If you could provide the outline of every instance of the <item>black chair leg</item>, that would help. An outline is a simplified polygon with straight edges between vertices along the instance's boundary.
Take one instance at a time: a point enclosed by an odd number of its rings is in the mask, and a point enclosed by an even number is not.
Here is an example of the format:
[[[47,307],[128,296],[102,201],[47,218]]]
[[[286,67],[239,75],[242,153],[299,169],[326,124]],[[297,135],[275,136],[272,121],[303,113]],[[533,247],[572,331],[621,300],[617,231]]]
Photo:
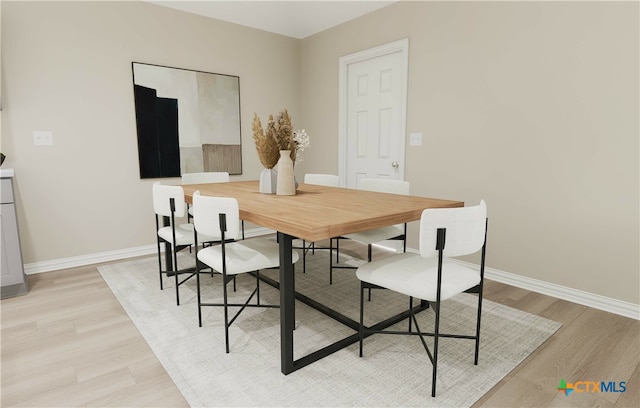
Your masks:
[[[306,273],[306,251],[307,253],[306,246],[306,242],[304,239],[302,242],[303,260],[303,273]]]
[[[257,305],[260,305],[260,272],[258,271],[256,271],[256,287],[257,301]]]
[[[201,304],[201,300],[200,279],[200,270],[197,258],[196,260],[196,277],[197,293],[198,313],[198,317],[199,327],[202,327],[202,321]]]
[[[479,350],[480,334],[481,321],[482,299],[482,291],[481,289],[478,295],[479,299],[478,300],[478,309],[476,330],[475,349],[474,365],[478,365]]]
[[[330,239],[330,252],[329,256],[330,266],[330,282],[329,280],[330,285],[332,284],[333,268],[333,263],[331,254],[333,251],[333,239]],[[336,245],[338,241],[336,239]]]
[[[372,244],[368,244],[368,262],[370,263],[372,260]],[[368,301],[371,301],[371,288],[369,288],[368,291]]]
[[[433,304],[435,312],[435,318],[434,341],[433,361],[432,382],[432,397],[435,397],[436,393],[436,383],[437,365],[438,349],[439,329],[440,307],[440,303],[436,302]]]
[[[363,302],[364,296],[364,284],[361,280],[360,297],[360,313],[359,336],[359,356],[363,358],[363,349],[364,329],[364,300]]]
[[[160,289],[163,290],[163,285],[162,266],[162,260],[161,253],[160,242],[158,238],[157,243],[158,262],[159,268],[159,273],[160,285]]]
[[[226,274],[223,274],[223,295],[224,309],[225,331],[225,341],[226,353],[230,353],[229,346],[229,333],[228,310],[228,304],[227,289],[227,285]]]
[[[409,299],[409,309],[412,310],[413,308],[413,297],[410,296]],[[408,331],[411,332],[412,330],[412,318],[409,318],[409,327]]]
[[[176,248],[172,245],[173,256],[174,272],[175,281],[176,293],[176,303],[179,307],[180,304],[179,293],[179,277],[178,270],[177,257],[177,253]]]

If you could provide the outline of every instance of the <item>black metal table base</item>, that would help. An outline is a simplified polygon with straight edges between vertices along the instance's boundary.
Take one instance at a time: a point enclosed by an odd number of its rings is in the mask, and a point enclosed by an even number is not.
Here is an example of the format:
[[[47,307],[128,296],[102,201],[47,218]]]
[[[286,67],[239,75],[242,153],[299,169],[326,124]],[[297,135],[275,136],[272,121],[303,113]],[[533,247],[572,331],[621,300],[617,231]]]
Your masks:
[[[359,323],[335,310],[305,295],[295,291],[293,267],[291,263],[292,247],[291,243],[293,238],[289,235],[278,232],[278,239],[280,251],[280,283],[268,277],[261,275],[260,279],[266,283],[280,290],[281,344],[281,372],[286,375],[334,353],[346,347],[359,341]],[[293,332],[295,324],[295,300],[298,300],[356,331],[356,333],[335,342],[296,360],[293,357]],[[410,309],[367,328],[373,330],[382,330],[408,318],[410,314]],[[414,314],[430,307],[427,302],[422,302],[414,308]],[[366,338],[373,333],[365,333]],[[284,263],[283,260],[290,260]]]

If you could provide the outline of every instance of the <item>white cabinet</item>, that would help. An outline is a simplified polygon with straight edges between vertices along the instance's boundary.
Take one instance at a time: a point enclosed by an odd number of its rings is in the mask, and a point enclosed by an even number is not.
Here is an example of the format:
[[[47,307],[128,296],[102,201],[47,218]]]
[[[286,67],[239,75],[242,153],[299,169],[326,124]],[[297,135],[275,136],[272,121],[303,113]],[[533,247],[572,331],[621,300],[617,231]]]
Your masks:
[[[0,260],[0,298],[5,298],[25,294],[28,292],[27,281],[24,273],[18,229],[17,217],[14,198],[13,187],[13,171],[2,169],[0,175],[0,227],[1,231],[0,240],[1,255]]]

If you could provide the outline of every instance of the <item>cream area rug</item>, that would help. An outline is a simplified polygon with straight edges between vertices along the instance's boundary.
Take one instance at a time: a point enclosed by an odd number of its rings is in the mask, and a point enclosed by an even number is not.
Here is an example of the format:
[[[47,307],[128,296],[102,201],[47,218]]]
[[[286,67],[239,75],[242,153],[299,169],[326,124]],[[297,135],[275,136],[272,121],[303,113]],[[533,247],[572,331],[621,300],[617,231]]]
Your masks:
[[[165,278],[165,289],[160,291],[156,256],[99,267],[99,271],[188,402],[193,407],[461,407],[470,406],[552,335],[561,324],[489,301],[484,299],[479,364],[473,365],[474,340],[440,339],[436,398],[431,397],[431,364],[418,337],[377,334],[364,340],[364,358],[358,357],[358,342],[285,377],[280,370],[280,342],[279,309],[247,308],[230,328],[230,354],[225,354],[223,308],[209,307],[203,309],[203,327],[198,327],[195,277],[180,287],[181,305],[176,307],[173,278]],[[296,290],[331,307],[356,321],[359,317],[359,283],[353,270],[336,270],[332,286],[328,282],[328,251],[318,251],[308,255],[306,273],[302,273],[302,257],[296,269]],[[355,332],[300,302],[296,302],[295,358],[300,357]],[[442,303],[441,331],[474,334],[477,296],[463,294]],[[371,301],[365,301],[365,324],[373,324],[407,309],[409,298],[384,290],[373,290]],[[221,276],[201,275],[203,302],[222,302]],[[237,292],[229,291],[231,299],[242,302],[255,285],[255,278],[247,275],[237,277]],[[278,304],[279,291],[262,282],[261,287],[261,303]],[[421,330],[433,331],[433,311],[426,310],[418,314]],[[183,254],[178,261],[181,268],[193,263],[193,254]],[[277,281],[277,270],[263,272]],[[397,329],[408,327],[405,320],[392,328]],[[344,259],[353,265],[358,261]]]

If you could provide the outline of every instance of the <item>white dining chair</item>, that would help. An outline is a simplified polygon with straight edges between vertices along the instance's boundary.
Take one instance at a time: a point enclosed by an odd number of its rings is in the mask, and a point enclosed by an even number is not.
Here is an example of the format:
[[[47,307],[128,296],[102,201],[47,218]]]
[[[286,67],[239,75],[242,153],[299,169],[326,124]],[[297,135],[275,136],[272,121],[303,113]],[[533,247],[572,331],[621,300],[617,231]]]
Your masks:
[[[334,249],[333,242],[336,242],[336,263],[334,264],[330,256],[330,285],[333,281],[333,269],[358,269],[356,267],[339,264],[339,240],[348,239],[360,242],[367,245],[367,261],[371,263],[372,257],[372,248],[373,244],[387,240],[403,240],[403,252],[406,252],[406,223],[348,234],[330,240],[330,251]],[[389,179],[384,179],[364,178],[359,181],[358,185],[358,189],[363,190],[394,194],[410,195],[410,183],[406,181]]]
[[[181,177],[182,179],[182,184],[200,184],[209,183],[230,182],[229,172],[195,172],[193,173],[183,173]]]
[[[178,268],[177,253],[186,248],[194,245],[194,230],[192,224],[178,224],[179,219],[185,216],[185,203],[184,192],[181,186],[167,185],[156,182],[152,188],[153,202],[156,224],[156,235],[160,285],[160,289],[163,290],[163,275],[173,276],[175,280],[176,299],[177,305],[180,305],[179,287],[193,276],[195,272],[195,267],[190,267],[182,270]],[[161,244],[166,244],[167,249],[171,251],[169,255],[172,265],[166,265],[164,270],[162,264]],[[213,238],[204,234],[201,238],[202,242],[211,242]],[[180,275],[186,276],[182,281]]]
[[[339,187],[339,183],[340,181],[339,176],[330,174],[307,173],[304,177],[304,183],[307,184],[326,186],[333,187]]]
[[[356,275],[361,282],[360,299],[360,323],[359,327],[360,357],[363,357],[363,345],[364,337],[376,333],[418,335],[432,364],[432,397],[436,396],[436,381],[439,339],[442,337],[475,340],[474,365],[478,363],[486,242],[486,236],[488,220],[486,204],[483,199],[479,205],[470,207],[431,209],[423,210],[420,222],[420,253],[403,253],[373,261],[363,265],[357,270]],[[392,331],[376,330],[364,326],[364,292],[366,288],[373,289],[384,288],[409,296],[409,331]],[[474,335],[440,333],[441,302],[463,292],[478,293],[477,316]],[[420,330],[413,306],[413,298],[429,302],[435,314],[434,333],[427,333]],[[481,252],[481,259],[479,267],[468,266],[450,258]],[[428,347],[424,336],[433,336],[433,351]],[[412,330],[412,321],[416,330]]]
[[[182,184],[185,185],[195,184],[218,183],[230,182],[230,177],[228,172],[195,172],[193,173],[186,173],[182,174]],[[244,220],[242,220],[241,222],[242,240],[245,236]],[[187,203],[188,218],[190,219],[193,215],[192,210]]]
[[[254,238],[240,241],[230,242],[238,238],[240,231],[239,207],[236,198],[204,196],[195,191],[193,199],[196,257],[196,278],[199,326],[202,327],[202,307],[213,306],[224,307],[225,345],[227,354],[230,350],[229,343],[229,328],[236,319],[246,307],[262,307],[271,308],[280,306],[260,304],[260,270],[279,267],[279,246],[275,241],[263,238]],[[204,264],[222,276],[223,304],[202,302],[200,271],[200,263]],[[227,288],[227,283],[234,277],[240,274],[255,272],[256,286],[244,303],[229,303]],[[198,248],[198,244],[201,234],[215,237],[220,241],[220,245]],[[233,317],[229,318],[228,307],[240,307]],[[291,262],[295,264],[299,260],[298,252],[293,252]],[[250,303],[255,295],[257,303]]]

